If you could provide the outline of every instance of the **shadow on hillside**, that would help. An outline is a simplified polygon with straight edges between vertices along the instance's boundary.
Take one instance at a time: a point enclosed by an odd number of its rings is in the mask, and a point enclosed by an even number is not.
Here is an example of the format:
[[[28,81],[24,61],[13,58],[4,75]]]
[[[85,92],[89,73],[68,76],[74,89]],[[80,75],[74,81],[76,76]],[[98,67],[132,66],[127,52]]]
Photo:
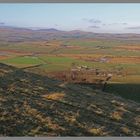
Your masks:
[[[140,102],[140,84],[135,84],[127,83],[129,84],[121,83],[108,83],[105,88],[104,92],[107,92],[108,94],[110,93],[114,93],[112,94],[118,95],[126,99],[135,100],[133,101]],[[102,86],[97,84],[81,83],[79,84],[77,84],[82,86],[85,87],[89,87],[93,89],[95,89],[102,90]]]
[[[129,83],[131,84],[127,84],[123,83],[125,84],[117,83],[109,83],[106,88],[105,91],[106,92],[114,93],[115,95],[119,95],[124,98],[132,100],[139,102],[140,102],[140,84],[133,84]]]

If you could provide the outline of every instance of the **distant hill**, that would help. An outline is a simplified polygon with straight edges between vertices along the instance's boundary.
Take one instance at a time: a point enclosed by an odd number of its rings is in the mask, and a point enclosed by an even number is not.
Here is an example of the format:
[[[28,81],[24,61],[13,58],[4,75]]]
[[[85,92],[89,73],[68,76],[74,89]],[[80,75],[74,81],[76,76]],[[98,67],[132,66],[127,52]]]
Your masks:
[[[11,66],[0,63],[0,135],[3,136],[140,136],[140,104],[133,101],[127,100],[120,97],[111,94],[95,90],[88,87],[83,87],[79,85],[70,84],[66,83],[53,79],[24,71]]]
[[[0,41],[16,42],[29,41],[38,41],[42,40],[59,39],[84,38],[89,38],[106,39],[129,40],[140,40],[140,34],[115,34],[103,33],[99,33],[87,32],[78,30],[68,31],[64,31],[58,30],[54,28],[44,29],[37,29],[35,30],[27,28],[14,27],[6,26],[0,26]]]
[[[40,29],[37,31],[41,31],[50,32],[58,32],[56,31],[60,32],[60,31],[54,28],[51,28],[47,29]]]

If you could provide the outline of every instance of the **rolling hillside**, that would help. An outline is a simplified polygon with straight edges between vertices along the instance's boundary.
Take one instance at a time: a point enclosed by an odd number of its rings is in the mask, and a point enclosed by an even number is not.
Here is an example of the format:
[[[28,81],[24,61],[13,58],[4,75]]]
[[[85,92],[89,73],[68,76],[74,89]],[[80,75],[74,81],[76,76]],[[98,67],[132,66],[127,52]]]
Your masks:
[[[0,135],[3,136],[140,136],[140,104],[130,100],[127,100],[109,93],[102,92],[97,90],[94,90],[88,87],[83,87],[79,85],[70,84],[43,76],[27,72],[27,71],[7,65],[1,63],[0,66],[0,118]]]

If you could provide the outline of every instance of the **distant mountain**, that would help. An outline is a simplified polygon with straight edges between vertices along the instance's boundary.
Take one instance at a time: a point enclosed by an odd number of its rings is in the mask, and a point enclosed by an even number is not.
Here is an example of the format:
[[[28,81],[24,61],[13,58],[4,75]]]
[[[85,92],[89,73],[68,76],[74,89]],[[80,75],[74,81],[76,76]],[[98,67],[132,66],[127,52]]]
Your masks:
[[[124,40],[140,40],[140,34],[117,34],[103,33],[99,33],[87,32],[78,30],[66,31],[62,31],[54,28],[42,29],[38,29],[34,30],[30,28],[10,27],[12,26],[0,26],[0,41],[18,42],[27,41],[37,41],[55,39],[69,39],[80,38],[78,39],[87,38],[103,39],[107,39]]]
[[[60,31],[54,28],[49,28],[47,29],[40,29],[37,31],[41,31],[50,32],[55,32]]]
[[[11,30],[33,30],[31,29],[22,27],[18,27],[10,26],[2,25],[1,24],[0,29]]]

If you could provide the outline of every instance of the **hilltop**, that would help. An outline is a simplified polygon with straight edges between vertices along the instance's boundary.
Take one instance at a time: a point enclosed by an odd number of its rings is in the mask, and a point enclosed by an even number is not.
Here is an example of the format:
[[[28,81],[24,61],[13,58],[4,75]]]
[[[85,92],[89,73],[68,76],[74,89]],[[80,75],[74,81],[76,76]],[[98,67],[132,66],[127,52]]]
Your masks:
[[[89,87],[83,87],[79,85],[64,83],[61,81],[28,72],[22,69],[14,67],[0,63],[0,125],[0,135],[3,136],[140,136],[140,104],[130,100],[124,99],[118,96],[108,93],[102,92],[98,90],[94,90]]]

